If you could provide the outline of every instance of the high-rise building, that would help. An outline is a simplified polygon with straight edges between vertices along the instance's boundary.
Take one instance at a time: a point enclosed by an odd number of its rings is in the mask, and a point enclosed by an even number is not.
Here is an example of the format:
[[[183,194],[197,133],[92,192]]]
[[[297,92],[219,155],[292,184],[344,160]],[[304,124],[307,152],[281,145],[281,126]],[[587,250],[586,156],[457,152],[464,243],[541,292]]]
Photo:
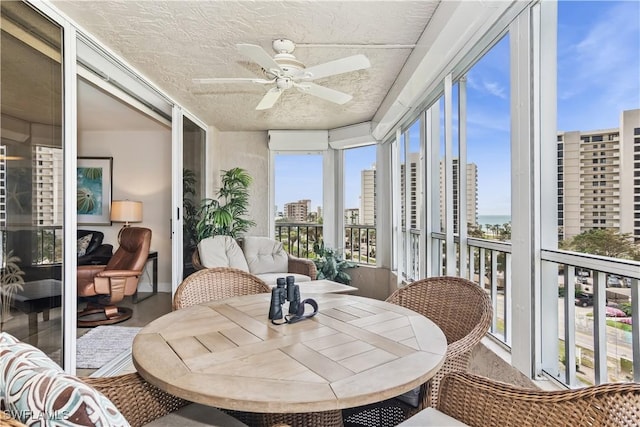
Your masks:
[[[63,220],[63,157],[62,149],[58,148],[34,145],[33,170],[33,179],[34,187],[33,194],[34,216],[34,225],[43,226],[62,226]]]
[[[477,178],[478,176],[477,165],[469,162],[466,166],[466,220],[468,224],[477,225],[477,203],[478,187]],[[452,160],[453,166],[453,206],[454,232],[458,232],[459,204],[459,159],[455,158]],[[440,218],[442,223],[444,223],[445,195],[445,187],[444,189],[445,176],[444,163],[441,159],[439,168],[440,178],[440,190],[439,194],[440,200]]]
[[[286,218],[291,221],[300,222],[306,222],[311,209],[311,200],[306,199],[295,202],[291,202],[284,205],[284,213]]]
[[[402,183],[400,192],[401,200],[405,201],[406,188],[408,185],[409,202],[409,228],[416,229],[420,228],[419,216],[420,215],[418,202],[422,199],[423,175],[420,165],[419,153],[415,152],[410,152],[407,156],[406,163],[408,166],[408,181],[405,181],[405,171],[407,168],[403,162],[400,166],[400,178]],[[405,203],[401,203],[401,217],[402,225],[404,228],[406,219],[405,212]]]
[[[421,198],[423,181],[419,160],[419,153],[410,153],[408,157],[409,173],[408,179],[409,211],[410,228],[420,228],[419,219],[419,207],[418,203]],[[375,163],[371,169],[361,171],[361,193],[360,224],[375,225],[376,196],[375,185]],[[477,224],[477,196],[478,192],[477,175],[477,164],[471,163],[466,166],[466,187],[467,223]],[[457,231],[458,211],[458,159],[453,159],[454,187],[454,224]],[[442,219],[444,214],[444,186],[440,184],[440,214]],[[405,183],[405,164],[400,164],[401,181]],[[444,184],[444,174],[443,163],[440,162],[440,182]],[[401,207],[402,223],[404,227],[405,215],[405,207],[403,202]],[[401,185],[401,198],[405,201],[405,185]]]
[[[619,128],[583,131],[558,132],[557,138],[558,154],[558,214],[559,238],[565,240],[588,230],[597,228],[610,229],[620,233],[631,233],[636,241],[640,241],[640,109],[622,111]]]
[[[361,191],[360,202],[359,223],[363,225],[376,225],[376,171],[374,163],[370,169],[361,170]]]

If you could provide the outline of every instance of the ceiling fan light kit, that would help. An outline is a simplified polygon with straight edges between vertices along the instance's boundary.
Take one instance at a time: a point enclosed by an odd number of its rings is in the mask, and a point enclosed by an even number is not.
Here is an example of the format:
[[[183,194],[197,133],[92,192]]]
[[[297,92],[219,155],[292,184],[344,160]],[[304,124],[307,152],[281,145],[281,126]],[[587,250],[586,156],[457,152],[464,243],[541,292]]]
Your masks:
[[[269,89],[257,106],[255,110],[264,110],[273,107],[283,92],[294,87],[301,92],[315,96],[337,104],[344,104],[352,99],[351,95],[313,83],[312,81],[318,79],[369,68],[370,63],[367,57],[361,54],[347,57],[312,66],[308,68],[293,55],[295,48],[295,43],[286,39],[275,39],[272,44],[273,50],[277,53],[273,56],[269,55],[261,46],[249,44],[240,44],[236,45],[239,52],[262,67],[268,79],[258,78],[207,78],[193,79],[194,83],[208,84],[213,83],[232,83],[275,84],[276,86]]]

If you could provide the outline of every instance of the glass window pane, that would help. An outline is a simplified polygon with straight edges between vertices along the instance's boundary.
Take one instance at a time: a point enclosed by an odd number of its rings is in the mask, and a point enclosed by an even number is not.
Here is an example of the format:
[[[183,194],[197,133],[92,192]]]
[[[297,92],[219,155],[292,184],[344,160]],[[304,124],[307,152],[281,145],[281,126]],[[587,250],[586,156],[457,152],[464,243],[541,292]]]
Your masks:
[[[197,213],[204,194],[205,182],[205,169],[204,165],[206,132],[186,117],[183,117],[183,278],[194,272],[191,257],[197,243],[196,233]]]
[[[344,258],[358,263],[375,264],[375,234],[377,198],[376,189],[376,145],[344,150],[344,200],[345,211],[344,215],[345,233],[345,239]]]
[[[640,3],[624,1],[594,2],[575,2],[563,1],[558,4],[557,70],[557,151],[562,167],[557,173],[558,194],[551,195],[557,200],[559,246],[566,250],[621,259],[638,259],[636,243],[640,242],[640,222],[634,220],[634,215],[640,212],[640,186],[633,182],[633,174],[640,170],[640,163],[634,160],[634,152],[640,145],[640,140],[633,130],[640,126],[640,46]],[[631,370],[635,356],[631,344],[631,308],[634,303],[631,291],[632,281],[617,275],[576,267],[576,279],[565,292],[563,283],[558,303],[561,320],[575,330],[575,343],[564,343],[563,323],[559,324],[560,348],[575,349],[575,378],[564,378],[566,371],[565,354],[561,351],[557,363],[562,379],[577,385],[588,385],[603,381],[633,381],[634,374]],[[594,327],[600,319],[595,318],[598,311],[605,314],[605,342],[598,342]],[[564,294],[570,299],[576,293],[575,317],[565,321]],[[600,350],[606,359],[606,372],[602,372],[594,359]],[[598,301],[592,297],[606,287],[606,299]],[[557,345],[556,337],[547,337],[542,344]]]
[[[492,47],[466,74],[466,121],[467,161],[465,166],[466,178],[465,186],[467,235],[471,237],[504,241],[511,241],[511,161],[510,70],[509,33]],[[502,340],[507,340],[505,332],[507,325],[505,291],[508,258],[506,252],[485,247],[481,245],[470,250],[469,261],[472,265],[472,280],[481,284],[494,298],[495,309],[491,332]],[[454,159],[454,176],[459,177],[461,165]]]
[[[407,175],[406,180],[405,204],[408,210],[408,221],[409,227],[406,227],[405,238],[408,243],[406,248],[407,270],[407,278],[411,280],[415,280],[419,279],[420,269],[420,248],[421,230],[421,217],[423,198],[423,189],[424,181],[420,146],[421,148],[421,121],[417,119],[409,128],[406,132],[407,155],[406,164]]]
[[[276,214],[276,238],[282,241],[286,250],[294,256],[314,258],[313,245],[322,239],[323,158],[322,154],[276,154],[275,159],[275,192]]]
[[[508,241],[511,237],[510,229],[511,215],[511,179],[510,120],[509,35],[506,35],[472,67],[466,77],[467,103],[467,223],[471,225],[468,234],[478,237]],[[474,208],[474,202],[477,202],[477,213]]]

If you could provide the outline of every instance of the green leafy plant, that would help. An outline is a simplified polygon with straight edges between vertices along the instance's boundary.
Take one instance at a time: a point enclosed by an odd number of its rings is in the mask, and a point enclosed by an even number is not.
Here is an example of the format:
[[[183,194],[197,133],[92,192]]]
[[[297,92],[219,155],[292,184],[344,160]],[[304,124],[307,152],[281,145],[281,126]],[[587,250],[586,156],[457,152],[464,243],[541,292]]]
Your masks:
[[[349,285],[351,281],[351,276],[345,272],[345,269],[359,267],[356,263],[342,259],[340,255],[334,250],[330,248],[326,248],[323,241],[321,240],[314,244],[314,252],[317,257],[313,260],[316,265],[317,271],[317,280],[326,279]]]
[[[198,242],[205,238],[217,235],[227,235],[236,238],[247,231],[250,227],[255,226],[255,222],[246,218],[248,211],[249,196],[248,189],[253,180],[246,170],[238,167],[222,172],[222,185],[217,194],[217,199],[203,199],[198,214],[199,219],[196,225],[196,234]]]
[[[194,200],[196,193],[197,178],[195,172],[184,167],[183,172],[183,238],[185,248],[193,247],[197,244],[196,239],[197,234],[196,227],[199,219],[198,214],[199,209]]]

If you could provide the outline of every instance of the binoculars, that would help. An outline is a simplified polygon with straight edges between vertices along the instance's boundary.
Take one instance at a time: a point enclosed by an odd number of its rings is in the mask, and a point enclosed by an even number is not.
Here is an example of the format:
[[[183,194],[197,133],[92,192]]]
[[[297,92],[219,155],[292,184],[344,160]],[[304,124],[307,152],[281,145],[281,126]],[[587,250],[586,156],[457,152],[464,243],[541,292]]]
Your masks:
[[[269,316],[270,321],[271,320],[283,319],[282,306],[286,301],[289,301],[289,314],[297,315],[300,304],[300,295],[299,286],[294,283],[294,276],[288,276],[285,278],[278,278],[276,282],[276,287],[272,289],[272,293],[270,305]]]

